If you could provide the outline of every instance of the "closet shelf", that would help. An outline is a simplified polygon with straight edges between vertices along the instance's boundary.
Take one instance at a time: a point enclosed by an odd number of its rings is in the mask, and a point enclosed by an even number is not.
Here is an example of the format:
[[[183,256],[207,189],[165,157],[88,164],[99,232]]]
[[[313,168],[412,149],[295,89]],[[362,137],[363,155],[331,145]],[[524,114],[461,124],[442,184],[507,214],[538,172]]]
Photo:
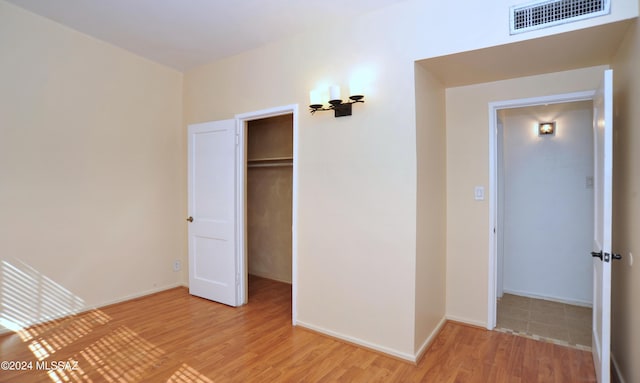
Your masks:
[[[279,161],[293,160],[293,156],[287,156],[285,157],[275,157],[257,158],[253,158],[247,159],[247,162],[250,163],[266,162]]]
[[[268,158],[263,158],[247,159],[247,167],[251,168],[258,167],[281,167],[292,166],[292,162],[293,158],[291,157],[272,157]]]

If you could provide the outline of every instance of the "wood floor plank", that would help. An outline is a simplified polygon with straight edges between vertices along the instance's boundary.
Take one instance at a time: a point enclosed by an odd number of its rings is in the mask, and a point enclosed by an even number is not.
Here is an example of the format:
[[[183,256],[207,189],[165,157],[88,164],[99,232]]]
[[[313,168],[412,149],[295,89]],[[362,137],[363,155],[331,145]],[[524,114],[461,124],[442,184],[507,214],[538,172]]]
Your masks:
[[[420,361],[415,365],[302,329],[291,327],[291,290],[289,285],[260,278],[251,277],[249,287],[250,303],[244,307],[234,308],[190,296],[185,288],[175,289],[39,325],[0,337],[0,360],[39,363],[65,361],[78,362],[78,370],[56,369],[49,371],[34,368],[24,371],[0,371],[0,382],[114,382],[123,383],[146,382],[194,383],[243,382],[420,382],[455,383],[596,382],[590,353],[452,322],[446,323]]]

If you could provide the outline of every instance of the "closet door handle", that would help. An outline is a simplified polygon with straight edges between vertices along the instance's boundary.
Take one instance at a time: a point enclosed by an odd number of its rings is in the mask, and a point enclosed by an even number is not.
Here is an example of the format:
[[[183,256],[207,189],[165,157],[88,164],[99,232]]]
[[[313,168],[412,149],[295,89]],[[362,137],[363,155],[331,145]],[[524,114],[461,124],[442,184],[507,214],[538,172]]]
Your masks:
[[[601,251],[597,252],[591,252],[592,257],[597,257],[601,259],[599,260],[603,260],[603,252]]]
[[[193,220],[193,217],[189,216],[186,220],[189,222],[193,222],[194,218]]]

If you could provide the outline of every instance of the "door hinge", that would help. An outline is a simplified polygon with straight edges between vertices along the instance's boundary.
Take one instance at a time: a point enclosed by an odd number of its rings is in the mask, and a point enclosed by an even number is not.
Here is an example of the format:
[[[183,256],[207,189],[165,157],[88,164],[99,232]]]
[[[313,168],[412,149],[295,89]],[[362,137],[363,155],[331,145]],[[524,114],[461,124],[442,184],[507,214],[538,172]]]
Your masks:
[[[238,145],[239,145],[239,135],[236,135],[235,138],[235,144]]]

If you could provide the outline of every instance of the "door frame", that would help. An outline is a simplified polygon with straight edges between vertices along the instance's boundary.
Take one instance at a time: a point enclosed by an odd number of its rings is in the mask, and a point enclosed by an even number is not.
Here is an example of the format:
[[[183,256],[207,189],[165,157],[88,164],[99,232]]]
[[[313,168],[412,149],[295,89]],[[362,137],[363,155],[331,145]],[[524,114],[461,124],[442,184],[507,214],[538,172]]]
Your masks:
[[[499,180],[498,163],[498,110],[506,109],[581,101],[593,101],[596,91],[591,89],[590,91],[575,92],[528,98],[498,101],[489,103],[488,107],[489,111],[489,233],[488,310],[487,329],[492,330],[496,327],[497,313],[498,247],[498,184]]]
[[[298,141],[299,136],[298,123],[298,104],[292,104],[239,114],[235,115],[236,123],[236,132],[238,139],[238,149],[236,153],[236,171],[237,177],[236,182],[237,204],[236,208],[237,220],[236,228],[237,234],[237,258],[238,272],[237,279],[238,283],[237,294],[238,301],[245,305],[248,301],[248,256],[246,250],[247,231],[246,210],[247,199],[246,194],[246,168],[247,122],[254,120],[291,114],[293,122],[292,199],[292,318],[292,323],[295,327],[297,320],[297,246],[298,188]]]

